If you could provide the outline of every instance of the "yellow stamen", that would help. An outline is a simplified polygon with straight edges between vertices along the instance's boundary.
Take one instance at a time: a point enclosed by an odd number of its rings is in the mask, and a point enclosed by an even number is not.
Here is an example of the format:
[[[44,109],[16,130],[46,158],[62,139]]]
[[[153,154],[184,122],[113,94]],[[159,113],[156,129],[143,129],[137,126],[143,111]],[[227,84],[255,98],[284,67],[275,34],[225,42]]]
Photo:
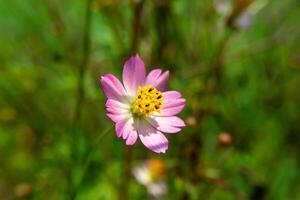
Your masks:
[[[159,91],[151,85],[149,85],[142,87],[138,87],[137,95],[135,98],[132,109],[133,113],[139,116],[147,116],[147,117],[151,115],[155,112],[156,112],[160,113],[161,107],[162,109],[162,104],[163,100],[161,92]]]

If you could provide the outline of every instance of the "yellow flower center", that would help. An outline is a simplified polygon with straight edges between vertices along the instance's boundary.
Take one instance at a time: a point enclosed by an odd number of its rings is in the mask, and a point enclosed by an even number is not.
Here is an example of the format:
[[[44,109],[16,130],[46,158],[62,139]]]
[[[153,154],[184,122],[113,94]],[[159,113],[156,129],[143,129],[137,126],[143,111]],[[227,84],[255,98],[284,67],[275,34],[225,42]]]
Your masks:
[[[155,112],[156,112],[160,113],[161,107],[162,109],[162,104],[163,100],[161,92],[159,91],[151,85],[149,85],[142,87],[138,87],[137,96],[135,97],[132,109],[133,113],[139,116],[149,116]]]

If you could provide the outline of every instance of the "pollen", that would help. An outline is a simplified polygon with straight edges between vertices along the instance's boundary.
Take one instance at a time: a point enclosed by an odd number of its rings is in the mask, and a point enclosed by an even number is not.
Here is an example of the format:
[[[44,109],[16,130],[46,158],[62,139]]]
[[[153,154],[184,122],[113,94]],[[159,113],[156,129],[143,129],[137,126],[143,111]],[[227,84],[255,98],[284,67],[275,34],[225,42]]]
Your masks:
[[[149,85],[142,87],[138,87],[138,89],[136,97],[135,97],[133,105],[132,110],[133,113],[139,116],[145,116],[149,117],[151,115],[155,112],[156,112],[160,113],[161,107],[162,109],[162,104],[163,100],[162,93],[156,89],[156,88],[151,85]]]

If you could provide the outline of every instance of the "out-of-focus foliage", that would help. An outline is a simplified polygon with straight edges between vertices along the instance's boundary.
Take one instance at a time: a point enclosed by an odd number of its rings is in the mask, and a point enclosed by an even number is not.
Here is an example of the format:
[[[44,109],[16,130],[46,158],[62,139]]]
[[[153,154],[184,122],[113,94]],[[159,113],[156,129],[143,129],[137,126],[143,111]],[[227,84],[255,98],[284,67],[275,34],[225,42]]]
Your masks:
[[[216,0],[198,1],[176,0],[63,0],[1,0],[0,8],[0,199],[70,199],[72,184],[82,176],[87,153],[94,141],[111,123],[105,116],[105,98],[98,84],[100,74],[107,73],[121,74],[122,65],[128,56],[137,52],[144,58],[148,69],[158,66],[171,71],[169,88],[181,91],[187,100],[186,108],[180,116],[186,120],[187,126],[179,135],[169,135],[170,145],[167,154],[156,155],[139,143],[129,148],[112,132],[101,141],[77,193],[77,199],[144,199],[148,197],[147,188],[134,179],[131,170],[150,159],[161,160],[164,170],[157,170],[157,165],[151,168],[167,183],[167,193],[160,199],[220,199],[225,200],[264,199],[277,200],[300,199],[300,147],[300,4],[298,0]]]

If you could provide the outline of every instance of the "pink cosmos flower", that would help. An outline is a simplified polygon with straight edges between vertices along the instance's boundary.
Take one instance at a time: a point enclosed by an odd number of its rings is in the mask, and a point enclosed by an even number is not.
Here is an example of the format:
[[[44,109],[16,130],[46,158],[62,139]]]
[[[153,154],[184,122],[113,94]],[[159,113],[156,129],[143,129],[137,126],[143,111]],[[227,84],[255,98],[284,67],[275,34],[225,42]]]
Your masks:
[[[179,113],[185,106],[185,99],[182,98],[180,93],[176,91],[165,91],[168,82],[169,72],[167,71],[163,73],[161,69],[153,69],[146,77],[146,71],[145,66],[141,58],[137,55],[128,58],[123,68],[123,85],[113,74],[106,74],[101,76],[100,83],[107,98],[106,105],[107,115],[115,124],[116,136],[121,137],[125,140],[127,145],[133,145],[139,136],[142,143],[151,150],[157,153],[165,153],[168,148],[168,141],[163,133],[178,133],[185,125],[184,121],[175,115]]]

